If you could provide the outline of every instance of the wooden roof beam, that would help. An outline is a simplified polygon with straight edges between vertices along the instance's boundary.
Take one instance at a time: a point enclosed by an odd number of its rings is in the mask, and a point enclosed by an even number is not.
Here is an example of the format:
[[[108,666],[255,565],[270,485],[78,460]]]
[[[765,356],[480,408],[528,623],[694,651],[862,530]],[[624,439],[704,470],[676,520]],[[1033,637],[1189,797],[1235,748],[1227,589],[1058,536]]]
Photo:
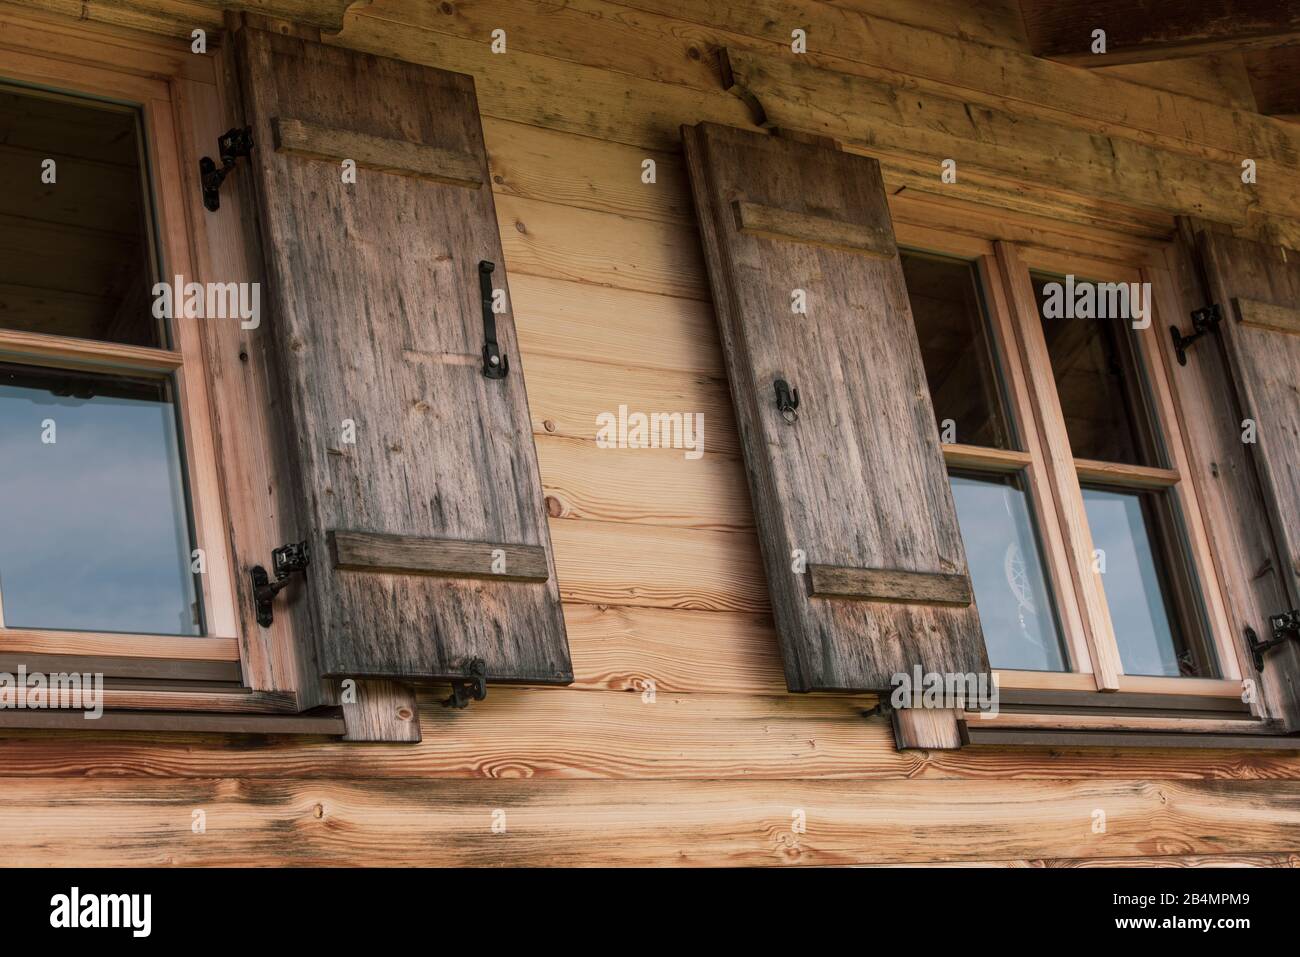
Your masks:
[[[1293,0],[1135,0],[1020,0],[1026,28],[1034,55],[1080,66],[1095,67],[1178,58],[1219,52],[1255,50],[1300,44],[1300,5]],[[1105,52],[1094,52],[1096,30],[1105,30]]]

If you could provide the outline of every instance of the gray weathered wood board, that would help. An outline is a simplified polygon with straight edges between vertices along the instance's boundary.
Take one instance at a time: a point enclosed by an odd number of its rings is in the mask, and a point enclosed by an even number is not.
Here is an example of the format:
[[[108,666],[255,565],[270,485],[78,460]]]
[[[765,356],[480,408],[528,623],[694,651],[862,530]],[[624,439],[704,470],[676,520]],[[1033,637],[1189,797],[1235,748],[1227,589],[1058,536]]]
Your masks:
[[[888,689],[893,675],[920,665],[929,672],[980,672],[989,667],[975,605],[942,605],[896,592],[888,602],[815,597],[796,565],[796,549],[814,566],[967,578],[966,560],[942,456],[899,259],[891,247],[886,257],[741,232],[737,227],[734,203],[784,210],[790,221],[809,216],[848,224],[867,236],[892,235],[892,227],[877,161],[817,146],[706,123],[683,130],[693,187],[789,685],[794,691],[855,691]],[[799,390],[798,420],[789,424],[777,411],[773,382],[780,377]],[[808,315],[795,315],[790,305],[796,288],[807,292]]]
[[[1247,443],[1273,523],[1276,545],[1284,560],[1283,575],[1293,607],[1300,606],[1300,320],[1300,254],[1293,252],[1284,257],[1282,249],[1207,231],[1200,236],[1203,261],[1213,294],[1225,313],[1219,328],[1244,416],[1257,422],[1256,443]],[[1300,670],[1292,679],[1300,683]]]
[[[489,681],[569,682],[571,669],[512,313],[497,316],[497,337],[511,364],[508,377],[492,381],[480,374],[483,337],[478,261],[496,262],[495,287],[507,287],[491,189],[361,168],[355,184],[343,184],[340,164],[275,150],[272,119],[292,117],[307,129],[331,129],[333,143],[413,144],[404,156],[474,156],[480,184],[489,177],[472,78],[245,27],[237,33],[247,115],[257,144],[250,163],[256,181],[270,295],[261,333],[274,338],[308,524],[302,531],[314,550],[307,590],[324,674],[384,678],[447,678],[462,675],[473,657],[484,658]],[[458,579],[334,569],[326,543],[331,530],[543,548],[549,573],[543,583]],[[355,422],[355,443],[344,442],[345,420]]]

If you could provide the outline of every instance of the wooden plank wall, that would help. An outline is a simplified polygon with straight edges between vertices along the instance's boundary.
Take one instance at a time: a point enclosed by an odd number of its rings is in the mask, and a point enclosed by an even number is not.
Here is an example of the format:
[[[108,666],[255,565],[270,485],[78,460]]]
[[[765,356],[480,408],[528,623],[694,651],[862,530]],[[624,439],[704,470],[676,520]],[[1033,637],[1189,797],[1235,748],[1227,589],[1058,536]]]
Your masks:
[[[1291,865],[1300,861],[1300,755],[1289,752],[1046,750],[896,752],[886,719],[862,716],[871,699],[786,694],[676,129],[701,118],[748,125],[746,106],[721,91],[705,57],[715,29],[596,0],[571,0],[563,17],[530,0],[375,0],[350,13],[338,43],[474,73],[478,86],[576,677],[570,688],[496,688],[463,713],[443,710],[433,693],[421,695],[421,745],[365,745],[287,738],[5,732],[0,743],[0,839],[11,864],[840,864],[982,862],[1007,866],[1143,864]],[[991,47],[1016,47],[1014,20],[996,5],[914,4],[898,0],[807,1],[797,9],[861,10],[921,28],[943,50],[961,33]],[[642,412],[703,412],[706,455],[691,461],[679,450],[598,449],[596,416],[622,406]],[[488,33],[504,27],[509,53],[491,54]],[[644,159],[657,161],[657,183],[640,181]],[[196,810],[205,811],[206,831],[194,833]]]

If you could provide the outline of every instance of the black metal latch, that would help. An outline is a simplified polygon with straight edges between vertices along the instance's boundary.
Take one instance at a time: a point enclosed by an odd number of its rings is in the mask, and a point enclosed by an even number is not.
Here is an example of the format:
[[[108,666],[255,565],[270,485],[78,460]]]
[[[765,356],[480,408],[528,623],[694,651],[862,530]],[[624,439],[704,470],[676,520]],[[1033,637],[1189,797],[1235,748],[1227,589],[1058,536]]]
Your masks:
[[[483,350],[483,375],[490,379],[503,379],[508,373],[508,357],[500,352],[497,341],[496,320],[493,308],[493,296],[492,275],[495,267],[494,263],[484,260],[479,263],[479,275],[485,343]]]
[[[210,211],[216,212],[220,207],[219,191],[220,187],[227,175],[235,168],[237,159],[241,157],[249,157],[254,146],[251,127],[232,128],[218,138],[218,150],[222,165],[218,167],[211,157],[205,156],[200,159],[201,183],[204,207]]]
[[[287,544],[272,551],[275,580],[271,581],[265,568],[259,565],[252,567],[251,573],[257,621],[264,628],[273,624],[273,599],[287,585],[293,574],[304,572],[310,563],[308,542],[295,544]]]
[[[1211,329],[1221,322],[1222,317],[1220,308],[1218,304],[1214,304],[1195,310],[1191,314],[1193,333],[1185,337],[1176,326],[1169,326],[1176,356],[1180,366],[1185,366],[1187,362],[1187,348],[1201,338]]]
[[[1269,640],[1260,641],[1256,632],[1249,625],[1245,629],[1245,634],[1252,656],[1256,670],[1261,673],[1264,668],[1264,653],[1290,639],[1300,641],[1300,609],[1293,609],[1281,614],[1269,616],[1269,622],[1272,634]]]
[[[787,423],[794,423],[798,417],[797,410],[799,406],[799,394],[797,388],[792,389],[784,379],[776,379],[774,384],[777,406],[780,413]]]
[[[485,699],[487,693],[486,680],[486,666],[483,658],[473,658],[467,668],[468,675],[464,678],[451,680],[451,694],[441,702],[444,707],[463,709],[468,706],[470,700],[481,701]]]

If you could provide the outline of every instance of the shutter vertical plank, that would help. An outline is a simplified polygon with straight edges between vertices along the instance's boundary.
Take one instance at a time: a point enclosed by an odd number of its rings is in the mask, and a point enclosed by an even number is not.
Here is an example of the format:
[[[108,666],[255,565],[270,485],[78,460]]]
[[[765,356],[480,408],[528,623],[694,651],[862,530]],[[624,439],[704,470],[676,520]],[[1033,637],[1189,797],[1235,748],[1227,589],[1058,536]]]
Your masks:
[[[1211,294],[1223,310],[1224,319],[1218,326],[1243,416],[1256,422],[1256,441],[1246,445],[1256,470],[1265,503],[1272,520],[1275,543],[1282,562],[1281,572],[1292,607],[1300,607],[1300,311],[1300,254],[1215,232],[1200,233],[1200,250]],[[1290,674],[1292,686],[1300,685],[1300,657],[1292,643],[1267,657]],[[1225,424],[1239,436],[1243,425],[1233,420]],[[1268,626],[1266,621],[1254,624],[1257,631]]]
[[[978,614],[969,594],[967,567],[877,161],[818,146],[705,123],[683,129],[691,177],[789,685],[793,691],[868,691],[889,688],[892,676],[920,664],[927,671],[978,673],[988,668]],[[737,224],[736,209],[780,209],[782,229],[751,230]],[[786,422],[776,408],[774,382],[779,378],[800,392],[796,422]],[[813,243],[802,223],[839,223],[833,242]],[[793,314],[790,303],[794,289],[807,291],[807,315]],[[796,572],[796,554],[802,552],[808,567]],[[873,237],[869,243],[847,242],[853,236]],[[804,580],[816,568],[816,583]]]
[[[483,658],[489,681],[569,682],[572,678],[512,313],[496,316],[498,341],[510,364],[508,376],[491,381],[481,373],[484,334],[477,266],[482,259],[495,263],[494,287],[507,287],[491,189],[466,187],[466,181],[488,182],[487,160],[471,77],[246,27],[236,32],[247,112],[256,145],[249,163],[256,182],[270,302],[261,332],[274,338],[281,380],[313,558],[306,577],[323,675],[342,677],[444,679],[462,676],[475,658]],[[479,543],[544,555],[544,569],[526,581],[415,575],[405,568],[339,569],[330,561],[330,534],[372,535],[376,541]],[[275,120],[283,137],[288,117],[292,148],[276,150]],[[358,164],[355,185],[342,182],[343,158]],[[355,424],[355,442],[344,441],[348,421]],[[473,159],[471,171],[447,158]],[[366,155],[328,157],[353,148]]]

